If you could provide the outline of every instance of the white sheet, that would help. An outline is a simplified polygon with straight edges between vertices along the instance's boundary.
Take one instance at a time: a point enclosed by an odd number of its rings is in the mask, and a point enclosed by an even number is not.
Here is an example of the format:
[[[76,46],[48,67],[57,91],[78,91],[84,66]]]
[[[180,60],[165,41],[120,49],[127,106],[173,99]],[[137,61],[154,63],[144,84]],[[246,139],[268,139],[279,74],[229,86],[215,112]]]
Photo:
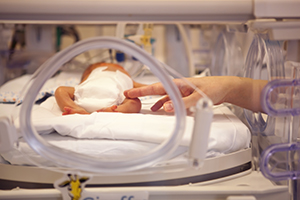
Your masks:
[[[172,116],[165,115],[137,114],[109,113],[94,113],[90,115],[76,115],[62,116],[61,112],[57,106],[54,98],[50,98],[40,106],[33,107],[33,123],[36,128],[43,136],[46,141],[53,145],[79,153],[96,157],[107,158],[130,155],[141,155],[141,153],[151,150],[159,143],[166,139],[174,126],[175,120]],[[225,106],[219,106],[214,108],[214,117],[211,129],[208,148],[207,157],[212,157],[232,152],[249,147],[250,139],[250,133],[246,126]],[[52,163],[35,153],[25,142],[21,141],[20,146],[22,153],[16,150],[2,154],[3,158],[13,164],[33,164],[30,160],[48,166],[52,166]],[[181,145],[177,150],[170,158],[177,158],[167,162],[178,162],[187,150],[193,125],[193,118],[188,115],[185,133]],[[56,130],[59,134],[52,132]],[[94,138],[92,139],[81,139],[83,138]],[[146,109],[142,112],[148,111]],[[81,138],[80,140],[75,138]]]
[[[64,136],[71,136],[75,138],[81,138],[90,139],[95,138],[99,139],[126,140],[132,140],[156,143],[160,143],[169,137],[175,125],[176,121],[174,116],[165,115],[143,114],[144,110],[147,111],[144,106],[141,112],[136,114],[114,113],[99,113],[95,112],[90,115],[81,115],[77,114],[73,115],[62,116],[54,98],[55,97],[50,97],[39,109],[34,111],[33,119],[33,123],[39,133],[46,134],[55,131]],[[250,134],[248,128],[225,106],[218,106],[214,108],[214,116],[210,134],[209,148],[223,153],[227,153],[235,151],[239,149],[248,147],[250,140]],[[186,129],[180,145],[188,146],[190,142],[194,121],[193,117],[187,115],[186,122]],[[157,101],[153,97],[152,102]]]
[[[50,133],[52,134],[43,135],[42,138],[51,144],[63,149],[67,149],[68,150],[97,158],[105,159],[118,158],[123,158],[126,156],[140,156],[144,153],[154,149],[157,145],[153,143],[145,142],[133,141],[111,140],[84,139],[78,140],[74,138],[70,137],[64,137],[56,133]],[[29,146],[25,141],[21,140],[19,143],[19,149],[21,149],[21,152],[17,150],[9,151],[11,152],[2,153],[2,157],[7,161],[12,164],[19,165],[34,165],[51,166],[55,166],[55,164],[48,160],[44,158],[29,147]],[[170,155],[168,160],[159,164],[167,163],[183,162],[188,147],[180,147],[171,155]]]

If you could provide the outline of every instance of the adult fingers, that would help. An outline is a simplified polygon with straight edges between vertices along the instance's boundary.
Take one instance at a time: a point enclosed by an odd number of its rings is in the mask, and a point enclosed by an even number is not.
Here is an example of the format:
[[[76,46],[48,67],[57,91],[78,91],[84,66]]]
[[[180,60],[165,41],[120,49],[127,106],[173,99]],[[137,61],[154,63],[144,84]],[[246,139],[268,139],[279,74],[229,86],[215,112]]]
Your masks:
[[[135,98],[150,95],[165,95],[166,93],[164,88],[162,84],[160,83],[155,83],[150,85],[137,88],[133,88],[129,90],[124,91],[124,95],[129,98]]]
[[[183,102],[184,102],[185,108],[189,108],[196,105],[197,101],[202,97],[198,92],[194,92],[190,95],[182,98]]]
[[[165,103],[166,102],[170,100],[170,99],[168,95],[164,97],[157,101],[151,108],[151,110],[155,112],[156,111],[160,109]]]
[[[201,98],[201,95],[199,93],[195,92],[190,95],[182,98],[185,108],[189,108],[196,105],[197,101]],[[161,101],[160,103],[164,102],[163,103],[163,107],[166,112],[174,112],[174,107],[172,101],[170,101],[170,98],[165,98],[164,100],[163,98],[163,101],[159,100]]]

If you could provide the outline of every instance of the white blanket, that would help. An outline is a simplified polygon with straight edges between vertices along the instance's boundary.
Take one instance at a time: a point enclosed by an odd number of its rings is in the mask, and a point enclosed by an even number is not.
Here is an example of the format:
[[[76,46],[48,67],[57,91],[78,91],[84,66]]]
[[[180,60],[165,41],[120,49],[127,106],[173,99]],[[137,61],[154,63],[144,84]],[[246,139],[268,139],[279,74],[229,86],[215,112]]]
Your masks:
[[[162,111],[154,113],[149,111],[149,107],[157,100],[153,97],[145,97],[141,98],[143,107],[141,113],[135,114],[113,113],[94,113],[90,115],[76,115],[62,116],[54,98],[55,97],[51,97],[39,106],[34,106],[32,113],[32,122],[37,131],[42,135],[43,139],[53,145],[86,155],[104,158],[119,157],[123,157],[127,155],[139,155],[152,149],[167,138],[173,130],[175,122],[174,116],[167,115]],[[250,133],[247,127],[226,107],[222,105],[214,108],[214,117],[210,133],[207,157],[212,157],[240,150],[249,147],[250,141]],[[21,153],[17,150],[4,153],[1,154],[4,159],[12,164],[25,165],[31,165],[33,161],[48,166],[52,166],[52,163],[36,153],[29,147],[27,143],[20,141],[19,146],[23,153]],[[193,118],[189,116],[187,118],[185,132],[179,148],[170,156],[171,160],[164,161],[165,163],[176,162],[183,162],[185,153],[187,151],[192,131],[193,123]],[[8,110],[2,114],[8,115],[12,109],[12,105],[2,105],[0,107],[2,111]]]
[[[35,105],[32,112],[32,117],[33,125],[46,141],[53,145],[72,151],[91,156],[104,158],[117,157],[123,157],[127,155],[139,155],[152,149],[167,138],[174,128],[175,118],[161,111],[154,113],[149,110],[150,106],[157,100],[153,97],[145,97],[141,98],[143,107],[141,113],[135,114],[111,113],[94,113],[90,115],[75,115],[63,116],[55,101],[54,97],[51,97],[39,106]],[[212,157],[240,150],[249,147],[250,141],[250,133],[247,127],[224,105],[214,107],[214,116],[210,133],[207,157]],[[5,160],[17,165],[32,164],[32,160],[37,163],[43,163],[43,165],[52,166],[51,162],[46,160],[31,149],[26,142],[21,141],[19,145],[23,153],[21,153],[17,150],[4,153],[1,154]],[[165,161],[168,163],[173,162],[181,162],[188,148],[194,122],[192,117],[188,116],[187,119],[185,132],[179,148],[170,157],[172,160]],[[15,106],[9,105],[0,104],[1,115],[9,115]]]
[[[168,138],[175,126],[176,121],[174,116],[167,115],[147,114],[143,114],[148,112],[146,106],[143,107],[141,113],[134,114],[116,113],[93,113],[89,115],[78,115],[80,114],[62,116],[54,97],[51,97],[37,109],[33,110],[33,123],[38,132],[42,134],[47,134],[55,131],[64,136],[71,136],[75,138],[80,138],[91,139],[95,138],[100,139],[125,140],[130,140],[156,143],[160,143]],[[225,106],[218,106],[214,108],[214,116],[210,132],[209,149],[215,151],[222,153],[229,153],[241,149],[249,147],[250,139],[250,133],[247,127]],[[194,121],[193,117],[187,115],[186,122],[186,126],[181,145],[188,146],[190,142]],[[152,102],[156,101],[153,97]]]

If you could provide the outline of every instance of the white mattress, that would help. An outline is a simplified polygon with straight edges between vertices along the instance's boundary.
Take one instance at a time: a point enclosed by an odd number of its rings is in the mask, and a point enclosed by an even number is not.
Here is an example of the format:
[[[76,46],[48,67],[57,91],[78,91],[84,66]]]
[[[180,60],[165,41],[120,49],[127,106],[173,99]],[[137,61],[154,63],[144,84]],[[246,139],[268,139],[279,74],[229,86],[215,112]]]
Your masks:
[[[141,97],[142,107],[141,113],[134,114],[114,113],[94,113],[90,115],[77,115],[62,116],[53,96],[40,105],[34,105],[32,113],[32,122],[37,131],[42,135],[43,139],[53,145],[76,152],[98,158],[110,158],[139,155],[154,148],[166,139],[172,131],[175,123],[175,118],[161,110],[154,113],[148,108],[160,97],[155,96]],[[219,156],[225,154],[248,148],[250,144],[250,133],[247,127],[224,105],[214,107],[214,116],[210,134],[207,157]],[[21,139],[19,145],[21,152],[17,149],[12,151],[1,154],[3,158],[11,164],[24,165],[31,165],[34,163],[40,163],[47,166],[52,166],[53,164],[32,150],[26,142]],[[186,127],[184,135],[179,148],[163,163],[180,162],[185,162],[185,158],[191,136],[194,121],[192,116],[187,116]],[[1,115],[9,115],[14,105],[0,104]]]

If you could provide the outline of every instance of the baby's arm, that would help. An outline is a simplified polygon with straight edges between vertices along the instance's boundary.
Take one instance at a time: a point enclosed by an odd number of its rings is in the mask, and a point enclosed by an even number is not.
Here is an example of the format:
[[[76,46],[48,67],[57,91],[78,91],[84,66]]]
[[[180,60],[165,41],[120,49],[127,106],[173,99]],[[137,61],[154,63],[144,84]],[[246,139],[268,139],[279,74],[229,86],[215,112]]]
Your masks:
[[[55,92],[55,97],[58,105],[63,113],[63,115],[79,113],[77,114],[91,114],[84,109],[76,104],[75,105],[74,98],[74,94],[75,88],[73,87],[61,86],[57,88]]]

